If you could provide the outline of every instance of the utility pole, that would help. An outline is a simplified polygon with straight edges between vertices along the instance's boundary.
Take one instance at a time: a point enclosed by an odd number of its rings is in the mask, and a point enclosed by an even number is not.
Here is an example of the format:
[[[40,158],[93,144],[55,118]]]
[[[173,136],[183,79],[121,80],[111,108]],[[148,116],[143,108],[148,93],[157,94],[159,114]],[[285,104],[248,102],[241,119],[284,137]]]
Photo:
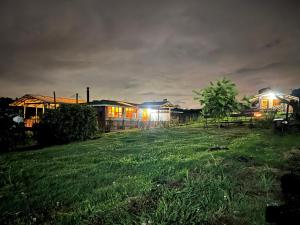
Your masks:
[[[89,87],[87,87],[87,103],[88,105],[90,100],[89,91]]]
[[[54,107],[56,110],[56,94],[54,90],[53,94],[54,98]]]

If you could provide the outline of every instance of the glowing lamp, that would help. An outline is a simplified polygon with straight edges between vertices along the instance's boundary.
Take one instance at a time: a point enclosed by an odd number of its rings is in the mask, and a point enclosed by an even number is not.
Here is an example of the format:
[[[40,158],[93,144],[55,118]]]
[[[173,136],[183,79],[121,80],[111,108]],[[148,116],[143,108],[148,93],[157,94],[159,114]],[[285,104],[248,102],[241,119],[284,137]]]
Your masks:
[[[262,117],[262,113],[260,112],[255,112],[254,115],[254,117],[258,118]]]
[[[271,99],[275,99],[276,97],[275,93],[273,92],[272,92],[268,94]]]

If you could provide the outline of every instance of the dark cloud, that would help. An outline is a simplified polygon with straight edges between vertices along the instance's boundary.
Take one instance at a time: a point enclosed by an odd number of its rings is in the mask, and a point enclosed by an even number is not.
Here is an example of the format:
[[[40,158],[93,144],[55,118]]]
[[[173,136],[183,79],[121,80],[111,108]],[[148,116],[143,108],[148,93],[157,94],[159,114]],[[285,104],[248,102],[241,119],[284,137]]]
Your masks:
[[[250,94],[265,86],[273,86],[289,92],[291,88],[300,87],[300,2],[295,0],[271,0],[261,1],[221,0],[217,1],[201,0],[130,0],[126,1],[112,0],[47,0],[28,0],[24,1],[10,0],[1,0],[0,8],[0,95],[14,97],[29,93],[51,94],[54,89],[60,95],[69,97],[78,92],[84,97],[85,87],[90,85],[92,98],[113,98],[140,102],[142,101],[168,98],[185,106],[198,106],[193,100],[192,90],[204,87],[212,80],[228,76],[240,87],[241,94]]]
[[[273,40],[267,43],[262,47],[264,48],[272,48],[278,45],[282,42],[280,39],[276,39],[274,40]]]

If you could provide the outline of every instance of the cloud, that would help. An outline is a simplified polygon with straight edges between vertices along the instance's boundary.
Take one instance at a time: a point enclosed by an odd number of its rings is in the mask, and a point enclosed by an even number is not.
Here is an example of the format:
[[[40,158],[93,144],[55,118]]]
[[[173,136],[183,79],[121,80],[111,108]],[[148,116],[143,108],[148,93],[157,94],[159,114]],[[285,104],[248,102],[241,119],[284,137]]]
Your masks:
[[[241,94],[254,93],[262,86],[275,86],[287,90],[299,86],[300,36],[300,1],[289,0],[283,1],[278,0],[268,1],[258,1],[222,0],[218,1],[200,0],[179,1],[175,0],[154,1],[138,0],[119,1],[115,0],[65,1],[55,0],[51,1],[37,0],[18,1],[14,0],[2,0],[0,6],[0,95],[16,97],[29,92],[48,94],[55,90],[63,96],[71,96],[78,92],[85,97],[85,87],[90,85],[92,98],[103,98],[126,99],[132,101],[160,100],[165,97],[189,107],[198,107],[198,103],[193,100],[192,90],[205,87],[210,81],[227,76],[239,85]]]

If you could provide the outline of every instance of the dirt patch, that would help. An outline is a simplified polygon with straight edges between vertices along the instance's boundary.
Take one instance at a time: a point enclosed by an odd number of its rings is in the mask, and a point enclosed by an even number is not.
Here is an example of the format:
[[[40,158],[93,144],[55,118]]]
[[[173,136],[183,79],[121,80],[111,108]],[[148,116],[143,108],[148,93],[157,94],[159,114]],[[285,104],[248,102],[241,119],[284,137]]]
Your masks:
[[[300,173],[300,151],[297,147],[297,149],[294,149],[284,154],[284,159],[288,161],[288,162],[284,168],[286,170],[288,170],[296,173]]]
[[[246,156],[239,156],[235,157],[236,160],[240,162],[249,163],[249,162],[253,163],[254,162],[254,158],[249,156],[248,157]]]
[[[248,222],[242,218],[237,218],[233,216],[232,217],[228,217],[222,216],[224,217],[221,217],[215,220],[214,222],[208,224],[211,225],[238,225],[236,224],[241,225],[249,225],[249,222]]]
[[[207,150],[210,151],[218,151],[225,150],[229,150],[229,148],[225,146],[214,146],[212,147],[211,147]]]

